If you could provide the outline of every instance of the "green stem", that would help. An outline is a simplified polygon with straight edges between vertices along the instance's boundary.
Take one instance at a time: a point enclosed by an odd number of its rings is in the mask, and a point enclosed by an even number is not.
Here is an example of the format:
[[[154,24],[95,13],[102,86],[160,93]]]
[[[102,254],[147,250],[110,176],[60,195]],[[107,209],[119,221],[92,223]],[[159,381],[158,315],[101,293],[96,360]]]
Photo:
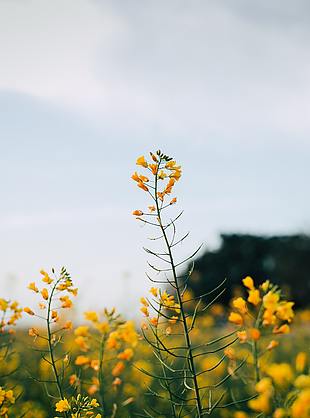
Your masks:
[[[189,369],[191,370],[194,386],[196,405],[197,412],[199,418],[202,417],[202,405],[199,392],[199,388],[193,355],[192,352],[192,346],[190,337],[186,321],[186,315],[183,307],[183,303],[180,290],[173,256],[170,244],[165,230],[162,224],[160,209],[158,201],[157,191],[158,185],[158,173],[161,161],[161,158],[158,164],[157,171],[155,177],[155,200],[159,224],[164,238],[169,256],[171,266],[177,294],[178,302],[180,306],[180,310],[182,319],[184,336],[186,344],[188,351],[188,359]]]
[[[64,397],[59,377],[54,356],[54,354],[52,342],[52,334],[50,326],[50,316],[52,300],[55,290],[57,286],[61,279],[58,279],[55,283],[53,287],[48,301],[48,305],[46,321],[47,325],[47,332],[48,346],[51,363],[56,382],[57,389],[58,389],[59,396],[63,401]],[[67,412],[64,412],[65,417],[69,417],[68,416]]]
[[[101,408],[100,408],[103,415],[104,417],[106,411],[104,397],[104,383],[103,366],[104,350],[107,336],[105,333],[101,340],[100,344],[99,361],[99,391],[101,402]]]
[[[258,360],[258,355],[257,342],[255,341],[253,341],[252,348],[252,352],[254,365],[255,371],[255,382],[258,383],[260,379],[260,374]]]
[[[161,365],[162,369],[165,380],[164,381],[165,386],[169,394],[172,417],[176,418],[177,415],[176,414],[175,406],[173,402],[173,397],[172,393],[170,389],[170,383],[168,379],[167,380],[167,375],[165,366],[162,363]],[[162,353],[159,346],[158,339],[158,325],[157,325],[155,333],[156,333],[156,341],[156,345],[158,349],[158,354],[161,360],[163,361],[163,358]],[[157,318],[159,323],[160,314],[161,310],[161,306],[160,305]]]

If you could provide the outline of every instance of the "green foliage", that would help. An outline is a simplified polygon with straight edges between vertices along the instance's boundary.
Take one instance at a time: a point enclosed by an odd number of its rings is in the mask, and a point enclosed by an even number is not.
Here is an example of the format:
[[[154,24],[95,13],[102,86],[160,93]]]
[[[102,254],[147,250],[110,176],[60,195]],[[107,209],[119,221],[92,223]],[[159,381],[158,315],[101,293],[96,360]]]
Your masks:
[[[242,278],[248,275],[254,277],[259,282],[269,279],[283,288],[289,298],[294,299],[296,307],[305,307],[309,305],[310,279],[309,273],[310,269],[310,237],[305,235],[279,236],[269,237],[238,234],[223,234],[220,247],[214,251],[207,251],[195,260],[195,267],[193,275],[193,279],[189,285],[197,295],[204,293],[215,286],[225,278],[229,281],[227,290],[221,297],[220,301],[227,305],[233,295],[234,287],[239,286]]]

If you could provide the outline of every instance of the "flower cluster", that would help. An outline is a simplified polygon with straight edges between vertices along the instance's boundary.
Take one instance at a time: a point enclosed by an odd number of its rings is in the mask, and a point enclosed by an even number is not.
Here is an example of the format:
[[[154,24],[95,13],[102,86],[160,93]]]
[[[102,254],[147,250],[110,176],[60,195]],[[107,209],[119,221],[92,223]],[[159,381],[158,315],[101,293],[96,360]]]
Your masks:
[[[99,405],[96,399],[90,399],[87,397],[83,397],[79,394],[76,398],[73,397],[70,402],[65,398],[56,403],[55,408],[56,412],[61,412],[70,413],[70,418],[101,418],[101,413],[96,413],[96,409]]]
[[[275,336],[281,334],[285,334],[290,332],[290,324],[294,316],[293,308],[294,302],[290,302],[283,299],[279,288],[268,281],[266,281],[256,289],[253,279],[248,276],[242,281],[249,294],[246,300],[241,297],[236,298],[231,302],[234,309],[229,315],[228,320],[242,328],[237,334],[241,343],[258,340],[263,332],[267,335],[271,335]],[[279,345],[278,340],[272,339],[266,347],[267,351]]]
[[[252,411],[266,414],[275,418],[308,418],[310,414],[310,375],[306,373],[306,354],[302,352],[297,355],[295,369],[289,363],[271,363],[265,367],[265,376],[256,384],[255,388],[258,395],[256,398],[249,401],[248,405]],[[303,368],[299,367],[302,356]],[[302,375],[298,373],[303,372]]]
[[[37,378],[36,380],[52,387],[55,392],[53,396],[58,398],[60,403],[59,405],[63,405],[64,399],[64,388],[65,372],[69,365],[70,359],[69,354],[63,350],[64,340],[64,331],[72,329],[72,321],[63,321],[59,315],[59,311],[63,309],[71,308],[72,304],[71,295],[76,296],[78,288],[74,288],[72,280],[69,274],[63,266],[58,277],[52,277],[44,270],[40,270],[41,276],[42,286],[37,286],[36,282],[31,282],[28,287],[33,292],[41,296],[37,309],[33,310],[26,306],[24,310],[28,315],[37,317],[45,322],[45,330],[32,327],[28,330],[29,336],[33,337],[36,344],[36,350],[41,352],[42,362],[40,371],[47,375],[47,379],[41,380]],[[53,276],[56,273],[52,270]],[[53,375],[53,380],[49,374]]]
[[[0,323],[0,362],[1,368],[0,379],[2,374],[6,376],[10,376],[15,372],[14,368],[14,364],[18,358],[15,358],[13,350],[11,349],[12,341],[12,335],[16,331],[11,327],[15,326],[17,321],[21,316],[22,309],[16,301],[11,302],[1,298],[0,301],[0,312],[1,316]],[[6,390],[5,386],[0,386],[0,416],[6,418],[9,416],[8,411],[15,402],[15,397],[12,389]],[[15,386],[14,391],[16,392]],[[10,387],[11,383],[9,383]]]
[[[12,390],[6,390],[2,387],[0,385],[0,416],[4,418],[8,418],[9,415],[8,414],[10,406],[15,403],[15,399],[14,394]]]
[[[81,325],[74,330],[75,342],[79,351],[84,352],[75,358],[75,365],[80,368],[79,373],[75,374],[70,377],[70,384],[76,386],[85,383],[88,387],[87,391],[91,395],[98,393],[103,400],[102,387],[108,380],[113,388],[119,387],[122,383],[121,377],[126,367],[126,363],[130,362],[134,355],[134,350],[138,341],[138,337],[133,322],[130,321],[124,322],[116,312],[114,308],[109,312],[106,308],[102,315],[94,311],[88,311],[84,313],[84,317],[91,325]],[[84,379],[85,372],[88,379]]]
[[[138,187],[144,191],[149,192],[154,200],[160,199],[161,205],[160,209],[162,210],[166,197],[171,195],[174,185],[180,178],[182,174],[181,166],[177,165],[176,161],[173,160],[159,151],[157,151],[156,155],[151,152],[150,155],[153,162],[147,162],[144,156],[139,157],[136,162],[137,165],[147,169],[147,176],[135,172],[131,177],[137,184]],[[141,210],[134,210],[132,214],[139,217],[146,215],[151,215],[155,212],[159,212],[159,207],[150,204],[146,213]],[[177,200],[175,196],[168,201],[167,206],[174,204]]]
[[[79,289],[73,287],[73,282],[66,270],[62,268],[59,279],[51,278],[49,274],[43,270],[39,271],[42,276],[41,280],[44,284],[42,288],[37,287],[36,283],[32,282],[28,285],[28,289],[41,296],[41,300],[38,304],[38,309],[43,312],[45,312],[45,319],[50,323],[58,323],[60,319],[58,311],[62,309],[72,308],[73,303],[69,295],[76,296]],[[31,316],[36,316],[42,319],[42,315],[28,307],[24,307],[24,312]],[[40,336],[38,328],[29,328],[29,335],[36,337]],[[71,329],[72,325],[71,320],[63,324],[62,329]]]
[[[16,301],[11,302],[2,298],[0,298],[0,335],[3,334],[7,333],[11,334],[14,333],[14,329],[10,327],[17,325],[16,324],[17,320],[21,318],[22,314],[22,308],[20,307],[18,302]]]
[[[155,287],[151,287],[150,292],[153,297],[152,299],[143,297],[139,298],[142,305],[140,310],[147,319],[148,317],[148,321],[151,326],[157,327],[161,321],[164,324],[175,324],[179,320],[180,308],[180,304],[176,302],[174,295],[168,294],[166,290],[163,291]],[[156,314],[155,316],[150,316],[150,308],[153,309]],[[166,330],[166,334],[169,335],[171,332],[171,328],[169,325]],[[148,326],[144,323],[143,327],[145,330]]]

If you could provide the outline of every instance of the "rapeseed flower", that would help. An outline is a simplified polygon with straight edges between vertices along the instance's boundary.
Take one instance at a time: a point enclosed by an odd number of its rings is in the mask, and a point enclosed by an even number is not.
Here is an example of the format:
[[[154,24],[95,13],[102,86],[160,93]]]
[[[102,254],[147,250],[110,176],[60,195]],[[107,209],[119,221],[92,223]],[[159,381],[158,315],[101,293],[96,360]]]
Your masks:
[[[247,311],[247,306],[246,301],[241,297],[236,298],[238,299],[234,299],[232,303],[234,308],[236,308],[241,314],[245,314]]]
[[[251,290],[254,289],[254,283],[253,279],[249,276],[245,277],[242,281],[245,287],[246,287]]]
[[[235,312],[231,312],[228,318],[229,321],[237,325],[242,325],[243,323],[243,319],[241,315]]]
[[[269,365],[266,370],[267,375],[271,377],[276,385],[281,387],[285,387],[289,385],[293,380],[294,375],[291,366],[287,363],[274,363],[270,365]]]
[[[39,291],[39,290],[36,285],[35,282],[31,282],[28,286],[28,290],[29,289],[35,292],[36,293],[40,292]]]
[[[141,156],[137,158],[136,163],[138,165],[142,166],[146,168],[148,167],[148,163],[146,161],[144,156]]]
[[[69,410],[70,410],[70,406],[68,400],[65,398],[56,403],[56,411],[59,412],[65,412]]]

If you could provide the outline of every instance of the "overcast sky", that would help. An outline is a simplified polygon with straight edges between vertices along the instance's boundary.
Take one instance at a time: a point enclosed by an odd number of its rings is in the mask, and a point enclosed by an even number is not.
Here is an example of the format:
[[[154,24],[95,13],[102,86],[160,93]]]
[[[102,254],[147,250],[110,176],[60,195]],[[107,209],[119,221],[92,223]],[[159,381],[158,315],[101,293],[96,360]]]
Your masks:
[[[181,229],[192,231],[191,237],[181,250],[184,255],[202,240],[210,250],[218,244],[218,233],[231,231],[276,234],[310,231],[309,167],[310,147],[310,4],[308,0],[234,0],[169,1],[113,0],[0,0],[0,135],[1,155],[0,176],[1,194],[0,217],[0,290],[2,296],[27,300],[26,285],[37,278],[39,269],[66,266],[80,288],[79,304],[83,308],[117,305],[121,310],[133,312],[138,298],[148,286],[145,276],[146,258],[142,251],[148,232],[134,221],[130,211],[147,206],[145,196],[130,180],[137,156],[159,148],[177,158],[184,170],[184,176],[177,186],[179,205],[186,210]]]

